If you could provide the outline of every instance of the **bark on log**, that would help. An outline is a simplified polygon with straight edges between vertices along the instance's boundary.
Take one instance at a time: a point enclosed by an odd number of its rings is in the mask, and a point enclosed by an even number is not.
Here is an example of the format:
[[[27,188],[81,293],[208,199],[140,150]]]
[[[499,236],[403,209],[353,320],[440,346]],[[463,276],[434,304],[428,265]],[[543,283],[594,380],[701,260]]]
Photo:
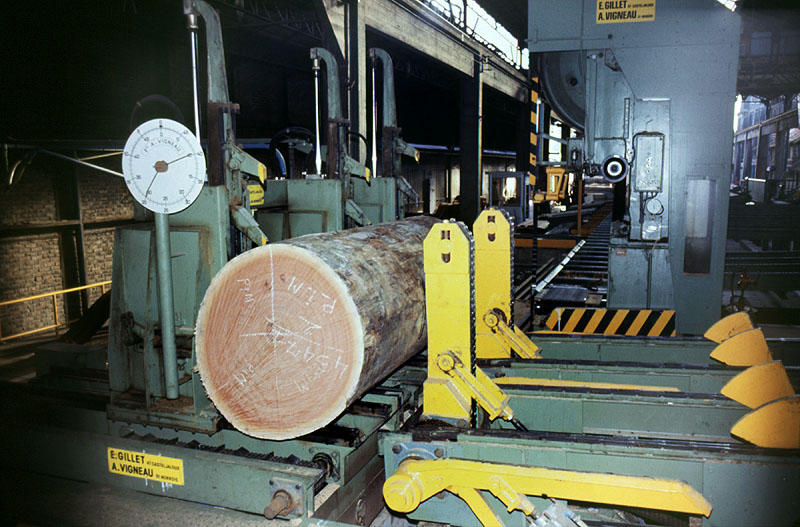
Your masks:
[[[386,224],[331,233],[309,235],[253,249],[229,261],[213,280],[201,304],[197,322],[196,345],[197,366],[209,397],[232,425],[248,435],[265,439],[288,439],[307,434],[332,422],[347,407],[423,347],[426,341],[424,294],[423,240],[436,220],[425,216]]]

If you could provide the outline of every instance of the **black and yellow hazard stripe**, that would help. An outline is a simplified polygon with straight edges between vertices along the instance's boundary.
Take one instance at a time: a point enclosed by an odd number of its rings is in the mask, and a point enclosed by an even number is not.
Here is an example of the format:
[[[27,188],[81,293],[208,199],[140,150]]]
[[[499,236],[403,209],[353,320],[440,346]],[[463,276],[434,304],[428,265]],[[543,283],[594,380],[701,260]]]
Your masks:
[[[640,336],[660,337],[675,336],[675,310],[623,309],[555,308],[544,324],[550,330],[563,333]]]
[[[537,173],[538,157],[538,127],[539,93],[540,89],[538,77],[531,78],[530,103],[530,150],[529,173],[529,181],[531,186],[535,187]]]

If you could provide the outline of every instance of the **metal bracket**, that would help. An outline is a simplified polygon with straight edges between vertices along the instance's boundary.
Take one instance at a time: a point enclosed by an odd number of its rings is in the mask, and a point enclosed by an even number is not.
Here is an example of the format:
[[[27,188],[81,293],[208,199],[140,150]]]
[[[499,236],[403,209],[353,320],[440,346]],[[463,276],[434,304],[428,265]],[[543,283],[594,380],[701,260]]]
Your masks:
[[[484,321],[506,348],[515,351],[521,358],[528,359],[537,359],[541,357],[540,350],[517,326],[508,326],[503,312],[494,308],[484,316]]]
[[[448,350],[438,355],[437,364],[440,370],[450,376],[452,380],[453,388],[462,394],[467,394],[469,398],[475,400],[487,413],[490,420],[500,417],[506,420],[512,420],[514,416],[513,411],[509,405],[510,398],[493,382],[485,372],[476,366],[474,375],[469,372],[460,358]]]
[[[363,226],[367,226],[372,224],[370,220],[359,206],[351,199],[347,199],[345,205],[345,213],[355,222],[359,225]]]
[[[243,233],[257,246],[265,245],[269,240],[249,211],[243,207],[239,206],[231,208],[231,213],[233,221],[236,227]]]

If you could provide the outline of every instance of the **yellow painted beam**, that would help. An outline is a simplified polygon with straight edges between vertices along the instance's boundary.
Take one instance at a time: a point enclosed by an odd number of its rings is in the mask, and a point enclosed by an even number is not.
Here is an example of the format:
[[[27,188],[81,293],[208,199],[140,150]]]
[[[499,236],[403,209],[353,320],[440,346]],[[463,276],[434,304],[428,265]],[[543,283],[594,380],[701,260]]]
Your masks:
[[[383,493],[388,508],[405,514],[416,509],[420,503],[444,490],[469,488],[490,492],[505,503],[509,501],[508,488],[527,496],[546,496],[552,498],[618,506],[629,506],[707,516],[711,514],[712,506],[697,491],[687,484],[676,480],[520,466],[453,459],[419,460],[408,459],[402,462],[396,471],[385,481]],[[527,514],[525,500],[515,505],[512,499],[508,510],[520,509]],[[485,517],[485,510],[476,510],[477,514]],[[483,525],[498,525],[496,522]]]
[[[495,383],[501,386],[508,385],[517,385],[578,388],[599,389],[629,390],[661,392],[678,392],[682,391],[675,387],[639,385],[586,381],[577,381],[558,379],[532,378],[525,377],[503,377],[494,379]]]
[[[729,366],[743,366],[747,367],[766,362],[771,362],[773,358],[768,348],[763,332],[759,329],[752,329],[744,331],[733,336],[724,341],[720,344],[711,352],[710,357]]]
[[[745,370],[734,377],[722,388],[721,393],[731,399],[751,408],[757,408],[769,402],[793,395],[795,393],[782,362],[777,360],[756,365]]]
[[[795,449],[800,448],[800,395],[794,395],[789,397],[768,403],[742,417],[731,429],[731,434],[761,447]]]

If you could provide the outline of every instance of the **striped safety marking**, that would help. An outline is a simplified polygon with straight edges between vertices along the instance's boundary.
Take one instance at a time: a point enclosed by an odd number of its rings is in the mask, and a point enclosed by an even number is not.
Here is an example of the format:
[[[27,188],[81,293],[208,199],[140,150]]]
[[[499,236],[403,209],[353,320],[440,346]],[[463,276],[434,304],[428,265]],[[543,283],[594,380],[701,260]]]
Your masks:
[[[555,308],[544,324],[549,330],[564,333],[665,337],[676,335],[675,326],[675,310],[648,310],[569,308]]]
[[[531,186],[535,186],[535,181],[537,174],[537,156],[538,152],[537,148],[538,140],[538,122],[539,100],[539,86],[538,77],[533,77],[531,80],[532,87],[530,93],[530,146],[529,177],[529,182]]]

